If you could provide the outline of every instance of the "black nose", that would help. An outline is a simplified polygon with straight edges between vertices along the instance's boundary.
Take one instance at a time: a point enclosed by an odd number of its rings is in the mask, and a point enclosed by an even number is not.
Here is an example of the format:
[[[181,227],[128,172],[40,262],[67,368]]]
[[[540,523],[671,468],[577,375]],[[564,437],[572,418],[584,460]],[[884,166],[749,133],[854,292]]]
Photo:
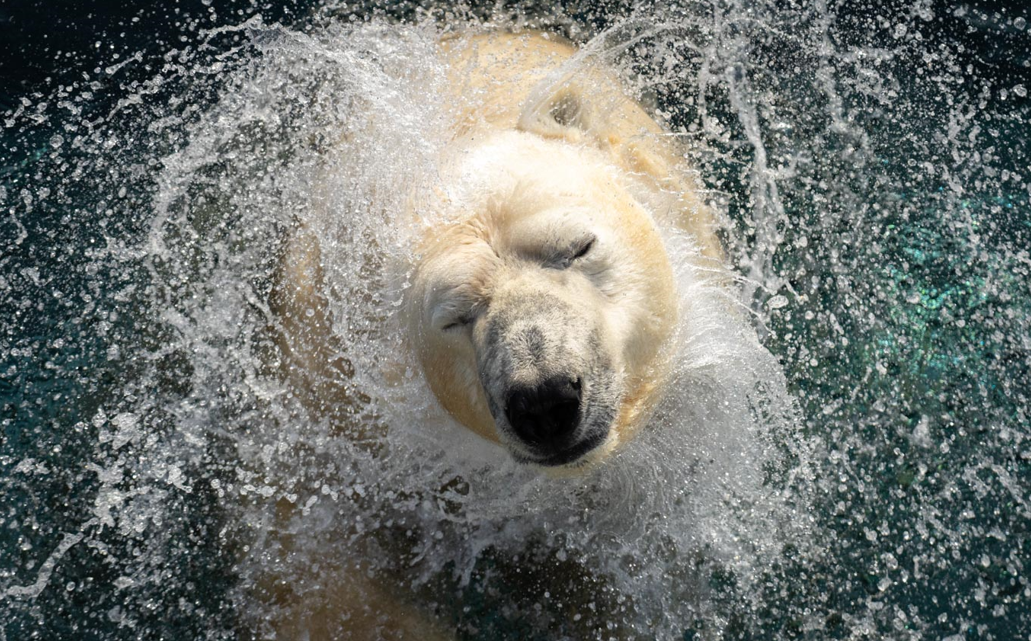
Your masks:
[[[546,448],[552,448],[563,445],[575,430],[579,420],[579,410],[581,394],[581,380],[564,377],[554,377],[535,387],[520,387],[513,389],[509,395],[505,412],[509,423],[518,437],[531,445]]]

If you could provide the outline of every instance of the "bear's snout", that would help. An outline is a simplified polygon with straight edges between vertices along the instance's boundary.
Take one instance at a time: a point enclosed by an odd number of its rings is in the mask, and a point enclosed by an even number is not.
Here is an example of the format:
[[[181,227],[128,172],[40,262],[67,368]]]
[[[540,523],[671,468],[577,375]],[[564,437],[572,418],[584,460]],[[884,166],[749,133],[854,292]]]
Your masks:
[[[544,454],[552,454],[567,448],[580,421],[580,408],[582,381],[564,376],[555,376],[536,386],[522,386],[512,389],[506,399],[505,414],[515,434],[528,445]]]
[[[495,294],[488,311],[473,330],[473,340],[481,386],[499,434],[517,461],[547,467],[581,464],[585,456],[606,442],[616,414],[621,393],[618,373],[605,332],[604,317],[572,303],[573,296],[548,281],[528,283],[524,276],[508,280]]]

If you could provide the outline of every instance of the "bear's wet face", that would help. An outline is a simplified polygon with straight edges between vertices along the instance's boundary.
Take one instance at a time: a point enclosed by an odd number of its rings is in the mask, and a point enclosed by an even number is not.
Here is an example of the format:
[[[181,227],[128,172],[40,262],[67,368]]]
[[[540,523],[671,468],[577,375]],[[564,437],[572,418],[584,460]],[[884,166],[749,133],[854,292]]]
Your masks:
[[[603,459],[640,427],[665,369],[664,346],[676,323],[676,307],[671,266],[652,217],[591,150],[523,133],[510,133],[479,140],[450,167],[446,183],[464,186],[454,194],[482,194],[474,202],[445,198],[445,217],[427,225],[418,248],[412,284],[405,297],[410,342],[420,359],[428,383],[443,406],[461,423],[480,436],[503,445],[517,461],[548,468],[582,469]]]

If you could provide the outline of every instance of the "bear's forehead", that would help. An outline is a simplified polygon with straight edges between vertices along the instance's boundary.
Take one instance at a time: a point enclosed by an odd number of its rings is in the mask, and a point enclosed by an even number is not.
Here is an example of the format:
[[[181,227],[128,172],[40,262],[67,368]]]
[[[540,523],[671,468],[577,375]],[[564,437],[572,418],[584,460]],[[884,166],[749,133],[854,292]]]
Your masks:
[[[461,208],[479,209],[481,203],[494,200],[525,205],[538,198],[549,200],[565,195],[591,198],[593,194],[611,189],[618,180],[618,173],[598,149],[546,139],[525,132],[507,131],[491,135],[471,137],[456,142],[453,148],[442,159],[437,178],[453,204]]]

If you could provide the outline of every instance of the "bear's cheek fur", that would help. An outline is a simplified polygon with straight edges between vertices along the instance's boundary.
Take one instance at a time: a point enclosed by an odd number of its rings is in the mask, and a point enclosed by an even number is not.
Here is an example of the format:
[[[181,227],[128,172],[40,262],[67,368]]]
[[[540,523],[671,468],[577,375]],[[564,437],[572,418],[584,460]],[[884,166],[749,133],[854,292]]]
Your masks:
[[[594,457],[595,461],[601,460],[621,444],[628,442],[644,423],[651,408],[661,393],[661,386],[668,373],[671,353],[669,342],[678,321],[678,301],[672,266],[658,232],[648,220],[633,219],[622,221],[624,247],[615,249],[623,257],[619,264],[620,274],[612,276],[613,293],[606,307],[614,342],[622,347],[621,360],[624,366],[623,391],[618,414],[610,430],[610,437],[605,450]]]
[[[425,375],[431,389],[444,408],[459,422],[480,436],[493,442],[500,442],[477,371],[475,352],[470,342],[459,332],[447,335],[431,328],[420,332],[422,345],[418,353]]]
[[[650,376],[677,322],[677,303],[673,270],[657,231],[638,222],[634,231],[632,222],[623,223],[634,232],[613,249],[620,258],[612,264],[599,288],[605,295],[606,303],[602,305],[614,342],[620,346],[620,360],[626,368],[627,382],[632,387],[641,378]]]

